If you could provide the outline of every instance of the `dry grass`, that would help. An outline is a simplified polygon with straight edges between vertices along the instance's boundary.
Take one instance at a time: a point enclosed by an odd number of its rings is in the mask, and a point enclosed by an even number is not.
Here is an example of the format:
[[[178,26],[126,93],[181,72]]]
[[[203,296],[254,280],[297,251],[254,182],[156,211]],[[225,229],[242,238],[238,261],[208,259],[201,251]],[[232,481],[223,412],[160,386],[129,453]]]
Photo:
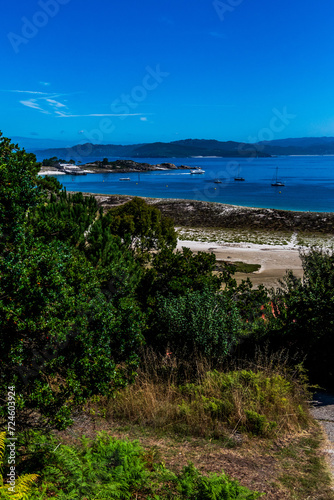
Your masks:
[[[198,437],[180,436],[174,433],[161,432],[149,427],[141,427],[126,421],[121,422],[102,418],[97,418],[85,413],[76,416],[74,425],[65,431],[57,432],[57,436],[66,444],[79,444],[83,434],[91,439],[95,438],[98,432],[103,431],[118,439],[138,440],[147,452],[147,456],[153,456],[156,462],[161,462],[169,469],[177,473],[191,461],[204,475],[210,472],[219,474],[223,471],[250,489],[265,492],[265,499],[272,500],[333,500],[334,496],[330,488],[330,477],[321,448],[323,437],[318,425],[311,425],[306,431],[289,433],[273,439],[263,438],[254,438],[244,435],[238,445],[231,448],[228,443],[217,440]]]
[[[177,360],[170,352],[163,356],[146,350],[136,383],[116,393],[115,399],[109,401],[101,400],[98,404],[90,402],[89,411],[105,415],[108,419],[121,420],[164,431],[172,431],[179,434],[224,439],[232,439],[241,432],[266,437],[278,435],[306,428],[310,419],[306,402],[308,395],[304,381],[295,373],[291,372],[284,363],[282,356],[258,356],[256,362],[239,364],[227,369],[213,370],[208,361],[199,357],[188,362]]]
[[[307,400],[309,396],[299,369],[293,371],[288,367],[294,362],[283,352],[271,356],[264,352],[256,354],[255,359],[230,362],[219,370],[218,375],[207,375],[215,372],[209,362],[199,357],[186,362],[175,359],[172,355],[161,356],[146,350],[135,386],[119,392],[114,400],[91,402],[84,414],[77,415],[74,426],[67,431],[60,433],[65,440],[72,443],[84,434],[92,439],[101,429],[120,439],[138,439],[147,451],[173,471],[178,472],[190,461],[203,473],[224,471],[247,487],[265,492],[265,498],[272,500],[331,500],[333,496],[330,486],[330,477],[321,449],[323,437],[320,429],[309,416]],[[267,418],[267,422],[276,420],[277,426],[254,439],[247,425],[246,411],[250,409]],[[230,411],[218,414],[206,410],[202,395],[212,402],[214,397],[225,403],[230,402]],[[222,391],[221,378],[230,382]],[[190,412],[183,412],[182,407],[190,408]],[[198,386],[197,394],[191,389]]]

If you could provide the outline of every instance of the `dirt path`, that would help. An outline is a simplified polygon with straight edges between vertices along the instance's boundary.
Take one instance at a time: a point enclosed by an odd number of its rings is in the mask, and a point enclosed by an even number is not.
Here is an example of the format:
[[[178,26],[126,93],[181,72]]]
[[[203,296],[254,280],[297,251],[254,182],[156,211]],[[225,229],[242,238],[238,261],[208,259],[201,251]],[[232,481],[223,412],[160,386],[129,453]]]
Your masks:
[[[313,402],[313,406],[311,412],[314,418],[319,422],[323,429],[328,439],[324,451],[327,457],[333,477],[333,485],[332,489],[334,489],[334,395],[326,393],[320,392],[315,394]]]

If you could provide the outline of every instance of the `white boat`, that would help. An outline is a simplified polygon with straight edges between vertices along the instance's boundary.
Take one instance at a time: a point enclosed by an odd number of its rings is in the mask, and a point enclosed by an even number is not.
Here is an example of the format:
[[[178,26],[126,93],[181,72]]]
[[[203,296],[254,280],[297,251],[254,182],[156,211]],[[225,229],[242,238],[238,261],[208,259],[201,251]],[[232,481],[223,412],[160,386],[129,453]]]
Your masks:
[[[219,184],[223,182],[219,179],[215,179],[214,182],[214,183]]]
[[[285,185],[284,183],[278,180],[278,175],[277,177],[278,171],[278,165],[276,168],[276,179],[275,177],[274,182],[271,183],[271,186],[280,187],[284,187]]]
[[[129,181],[132,179],[128,178],[121,178],[118,180],[123,181]]]
[[[195,169],[190,171],[190,174],[204,174],[205,172],[204,170],[198,167],[198,168]]]

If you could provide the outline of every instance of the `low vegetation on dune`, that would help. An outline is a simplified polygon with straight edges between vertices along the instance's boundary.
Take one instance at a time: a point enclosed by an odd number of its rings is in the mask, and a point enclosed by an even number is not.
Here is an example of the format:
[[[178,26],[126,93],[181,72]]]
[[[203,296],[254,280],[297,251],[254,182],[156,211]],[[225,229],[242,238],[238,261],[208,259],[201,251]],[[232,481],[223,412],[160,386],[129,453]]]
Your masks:
[[[0,498],[39,499],[49,498],[90,500],[105,499],[210,499],[225,500],[258,498],[261,492],[246,475],[235,470],[229,477],[221,470],[214,472],[204,461],[201,466],[184,463],[182,469],[156,461],[140,444],[109,436],[114,422],[161,436],[175,436],[201,440],[211,446],[218,440],[221,450],[237,446],[245,454],[244,442],[262,443],[264,449],[281,440],[280,448],[291,468],[291,457],[297,448],[306,464],[301,479],[291,480],[291,474],[283,474],[285,483],[266,480],[262,487],[276,498],[329,498],[324,462],[318,457],[319,437],[309,457],[301,437],[314,435],[315,429],[308,408],[310,383],[333,387],[333,321],[334,255],[331,250],[312,249],[301,255],[305,277],[300,281],[289,271],[278,290],[254,289],[249,278],[238,285],[234,277],[236,267],[222,262],[218,268],[214,255],[201,252],[195,255],[187,248],[175,252],[177,235],[173,222],[156,207],[136,198],[123,205],[104,212],[94,197],[68,193],[53,177],[38,178],[39,167],[35,157],[0,135],[0,390],[4,404],[0,410],[1,431],[9,431],[8,422],[15,420],[16,452],[16,489],[13,496],[6,479],[10,475],[9,448],[5,446],[5,434],[1,434],[1,468]],[[66,429],[74,428],[79,418],[93,418],[95,436],[66,443]],[[322,478],[322,485],[313,484],[316,476]],[[104,427],[110,433],[96,435]]]

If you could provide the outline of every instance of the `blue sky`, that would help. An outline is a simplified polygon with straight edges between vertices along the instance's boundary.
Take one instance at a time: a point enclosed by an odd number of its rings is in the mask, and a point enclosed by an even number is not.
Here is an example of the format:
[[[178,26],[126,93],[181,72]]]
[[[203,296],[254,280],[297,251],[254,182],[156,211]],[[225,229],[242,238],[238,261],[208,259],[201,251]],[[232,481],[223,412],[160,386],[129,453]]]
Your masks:
[[[53,139],[69,145],[84,142],[123,144],[196,138],[249,141],[290,137],[334,135],[334,39],[333,35],[334,5],[332,1],[290,0],[271,1],[265,0],[131,0],[123,1],[91,0],[17,0],[4,6],[6,12],[0,19],[2,76],[0,86],[0,128],[6,137],[20,136],[38,140]]]

